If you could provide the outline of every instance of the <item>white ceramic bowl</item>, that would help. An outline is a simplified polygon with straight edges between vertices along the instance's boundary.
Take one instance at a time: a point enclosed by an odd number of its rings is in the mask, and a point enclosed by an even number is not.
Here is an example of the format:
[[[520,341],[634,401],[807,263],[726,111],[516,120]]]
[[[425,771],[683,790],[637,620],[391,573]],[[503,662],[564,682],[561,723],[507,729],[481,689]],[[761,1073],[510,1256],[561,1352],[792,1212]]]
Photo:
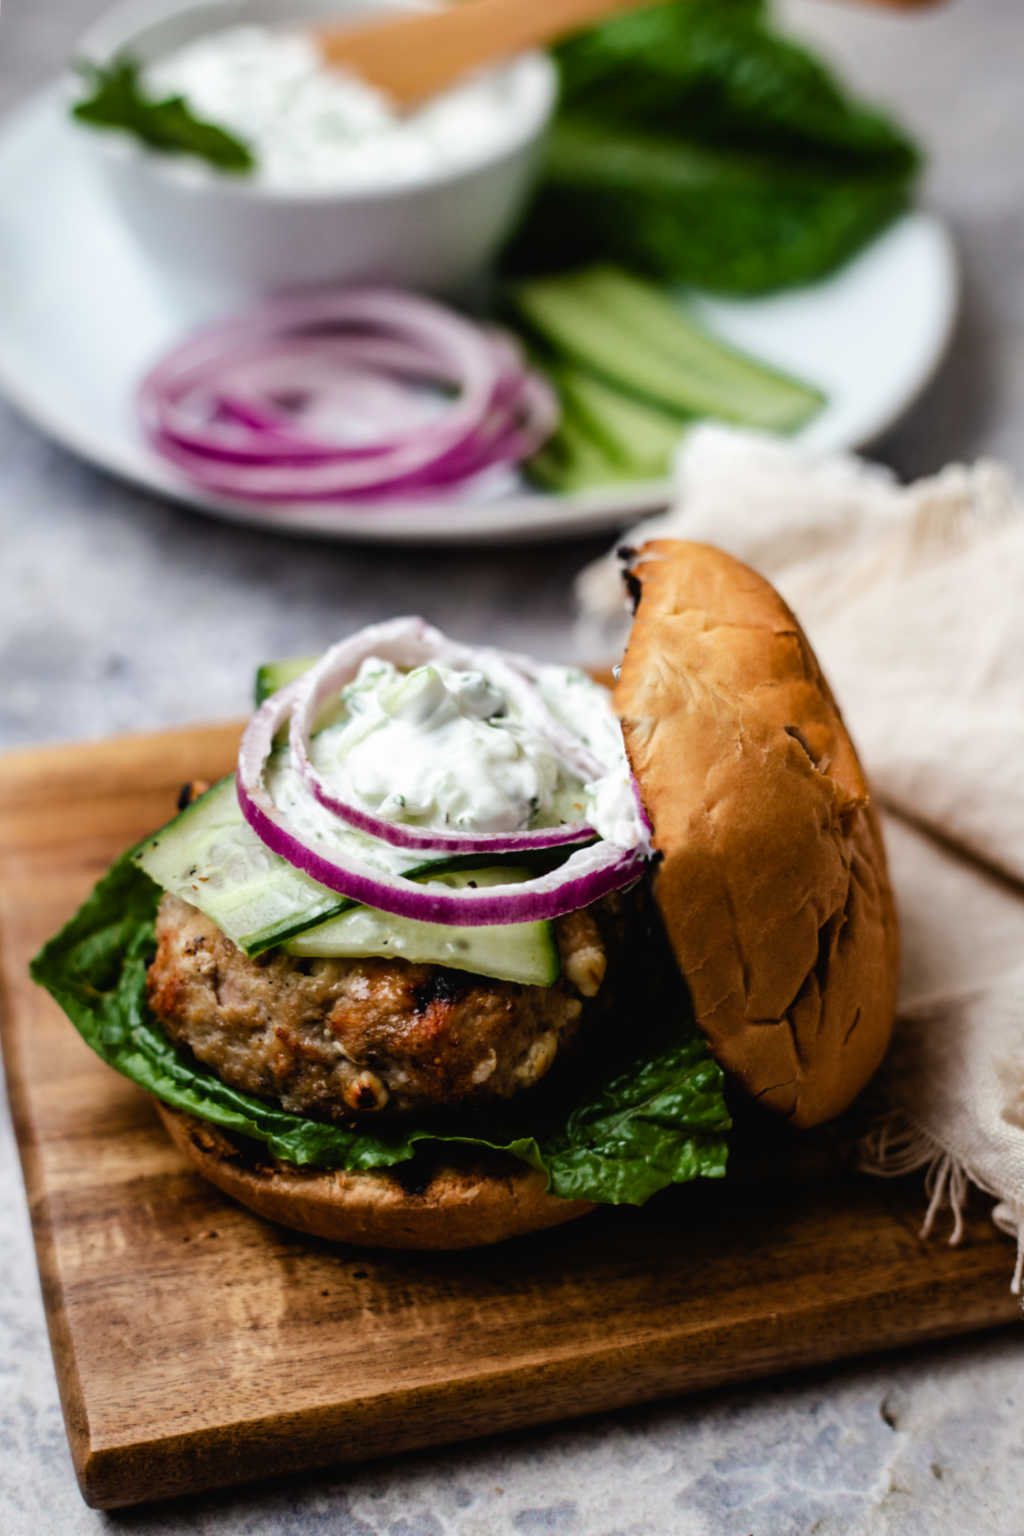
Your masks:
[[[517,107],[497,145],[456,169],[429,171],[404,184],[347,190],[285,191],[213,173],[180,159],[149,152],[125,135],[81,125],[76,134],[83,151],[150,256],[176,276],[230,298],[291,285],[347,280],[379,280],[437,293],[462,287],[487,266],[523,206],[556,95],[555,71],[546,55],[531,52],[503,66],[516,74],[511,93]],[[416,0],[129,0],[101,18],[82,39],[75,57],[105,64],[117,53],[128,53],[146,63],[205,32],[243,22],[297,25],[326,16],[357,19],[415,7]]]

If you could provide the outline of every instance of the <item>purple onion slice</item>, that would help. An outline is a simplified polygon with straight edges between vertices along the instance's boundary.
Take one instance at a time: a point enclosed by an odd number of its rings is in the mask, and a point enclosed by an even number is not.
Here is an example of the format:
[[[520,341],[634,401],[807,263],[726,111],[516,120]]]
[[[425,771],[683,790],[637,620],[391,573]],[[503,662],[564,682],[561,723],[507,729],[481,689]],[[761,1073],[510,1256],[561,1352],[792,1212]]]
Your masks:
[[[139,388],[139,411],[150,444],[197,483],[224,496],[286,504],[417,493],[461,483],[496,465],[518,462],[539,447],[557,423],[558,404],[547,382],[527,368],[513,339],[479,326],[431,301],[387,289],[361,288],[276,300],[196,335],[151,370]],[[343,420],[355,413],[363,429],[362,440],[344,442],[324,427],[324,416]],[[449,391],[429,402],[424,384]]]
[[[424,921],[463,926],[517,924],[555,918],[579,909],[640,878],[645,861],[640,849],[625,850],[603,842],[577,849],[560,868],[522,883],[458,891],[383,873],[354,858],[339,865],[302,841],[288,826],[267,795],[252,792],[238,777],[238,798],[244,817],[265,845],[318,883],[380,911]]]

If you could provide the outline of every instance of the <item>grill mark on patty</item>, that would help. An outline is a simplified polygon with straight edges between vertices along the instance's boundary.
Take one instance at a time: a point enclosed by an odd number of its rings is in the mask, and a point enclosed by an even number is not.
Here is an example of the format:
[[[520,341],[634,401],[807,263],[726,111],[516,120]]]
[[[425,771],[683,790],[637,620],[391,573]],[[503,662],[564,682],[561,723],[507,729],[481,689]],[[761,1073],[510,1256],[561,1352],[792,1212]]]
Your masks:
[[[426,1013],[433,1003],[454,1004],[464,998],[470,989],[466,974],[441,967],[432,967],[427,975],[412,987],[412,1002],[417,1013]]]

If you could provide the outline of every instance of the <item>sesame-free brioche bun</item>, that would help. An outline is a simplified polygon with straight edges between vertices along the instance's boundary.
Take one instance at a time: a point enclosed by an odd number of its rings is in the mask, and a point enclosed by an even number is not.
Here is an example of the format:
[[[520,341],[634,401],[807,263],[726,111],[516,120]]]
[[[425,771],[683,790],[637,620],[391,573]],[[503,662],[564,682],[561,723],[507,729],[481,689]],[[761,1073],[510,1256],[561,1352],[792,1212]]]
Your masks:
[[[700,1024],[719,1063],[757,1100],[804,1128],[826,1120],[844,1110],[879,1066],[890,1038],[898,980],[898,929],[880,827],[864,772],[812,649],[793,614],[766,580],[718,548],[660,539],[628,553],[627,579],[637,607],[614,698],[631,763],[661,857],[653,889]]]
[[[213,1184],[266,1219],[321,1237],[354,1245],[386,1248],[451,1250],[482,1246],[572,1220],[594,1209],[589,1202],[563,1200],[547,1192],[545,1176],[510,1158],[460,1162],[434,1169],[425,1187],[410,1189],[387,1171],[304,1170],[276,1162],[252,1163],[242,1156],[237,1146],[212,1124],[157,1102],[160,1118],[179,1151]]]

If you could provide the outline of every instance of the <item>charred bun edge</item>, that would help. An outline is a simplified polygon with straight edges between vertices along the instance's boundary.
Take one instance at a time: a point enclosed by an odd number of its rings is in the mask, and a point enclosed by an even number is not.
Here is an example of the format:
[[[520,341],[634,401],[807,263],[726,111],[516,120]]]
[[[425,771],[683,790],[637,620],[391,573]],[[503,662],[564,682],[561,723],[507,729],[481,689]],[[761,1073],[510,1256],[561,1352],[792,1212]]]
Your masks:
[[[898,928],[881,831],[864,772],[812,649],[794,615],[769,583],[741,562],[711,546],[659,539],[629,553],[626,567],[636,615],[613,697],[660,858],[653,888],[666,928],[691,993],[698,1021],[720,1063],[755,1099],[804,1128],[832,1118],[851,1102],[880,1064],[891,1035],[898,981]]]
[[[545,1176],[511,1159],[478,1165],[469,1162],[433,1168],[424,1188],[408,1188],[388,1170],[361,1172],[293,1168],[276,1162],[254,1163],[243,1156],[236,1144],[214,1125],[157,1102],[160,1119],[178,1150],[215,1186],[265,1219],[323,1238],[354,1245],[398,1249],[462,1249],[487,1245],[569,1221],[594,1209],[589,1202],[563,1200],[547,1192]]]

